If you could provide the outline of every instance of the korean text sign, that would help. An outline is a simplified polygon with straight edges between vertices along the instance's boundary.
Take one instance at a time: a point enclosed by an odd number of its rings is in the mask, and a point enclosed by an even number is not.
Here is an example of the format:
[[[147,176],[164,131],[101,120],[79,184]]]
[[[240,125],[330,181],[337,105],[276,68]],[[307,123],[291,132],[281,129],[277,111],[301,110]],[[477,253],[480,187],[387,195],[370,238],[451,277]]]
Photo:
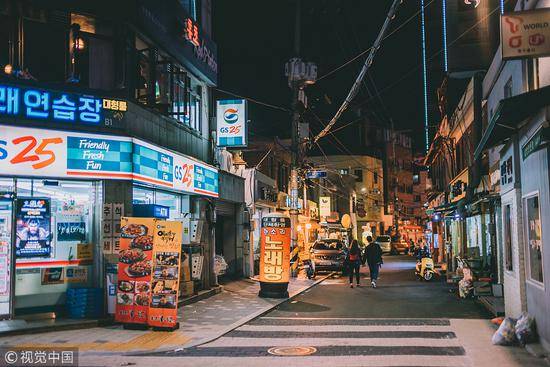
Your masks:
[[[243,147],[247,146],[247,105],[246,100],[217,100],[217,145],[221,147]]]
[[[127,102],[123,101],[99,98],[94,96],[33,88],[10,85],[0,85],[0,116],[19,118],[38,121],[73,124],[83,124],[105,126],[120,126],[128,107]]]
[[[550,9],[546,8],[532,10],[508,13],[501,16],[501,32],[502,54],[503,59],[542,57],[550,55]]]
[[[50,257],[52,253],[51,240],[51,217],[50,200],[47,198],[28,197],[30,198],[20,197],[16,203],[16,258],[46,258]]]
[[[262,218],[260,258],[260,282],[285,283],[289,282],[290,264],[290,233],[291,229],[290,224],[290,218],[282,215],[269,215]]]

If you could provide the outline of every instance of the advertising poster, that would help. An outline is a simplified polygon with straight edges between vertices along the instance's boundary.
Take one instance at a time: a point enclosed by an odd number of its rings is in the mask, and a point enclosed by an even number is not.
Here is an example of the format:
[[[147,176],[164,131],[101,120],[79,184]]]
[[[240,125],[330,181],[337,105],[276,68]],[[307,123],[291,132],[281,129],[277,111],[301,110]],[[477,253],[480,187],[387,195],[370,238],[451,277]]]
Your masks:
[[[151,264],[153,244],[153,239],[157,220],[150,218],[139,218],[123,217],[121,220],[121,232],[118,269],[118,277],[115,321],[126,323],[146,324],[150,295],[150,285],[152,264]]]
[[[51,223],[50,200],[47,198],[26,198],[22,197],[17,200],[16,209],[16,258],[47,258],[52,255],[51,238]]]
[[[288,283],[290,270],[290,251],[291,233],[290,218],[283,216],[267,216],[262,218],[262,222],[260,252],[260,282],[283,283]]]
[[[243,99],[244,100],[217,100],[217,145],[221,147],[246,147],[248,143],[247,140],[247,101]]]
[[[153,259],[153,270],[151,284],[152,293],[151,302],[149,309],[149,325],[156,327],[169,328],[175,327],[177,323],[177,307],[181,260],[182,224],[181,222],[158,221],[154,240]]]

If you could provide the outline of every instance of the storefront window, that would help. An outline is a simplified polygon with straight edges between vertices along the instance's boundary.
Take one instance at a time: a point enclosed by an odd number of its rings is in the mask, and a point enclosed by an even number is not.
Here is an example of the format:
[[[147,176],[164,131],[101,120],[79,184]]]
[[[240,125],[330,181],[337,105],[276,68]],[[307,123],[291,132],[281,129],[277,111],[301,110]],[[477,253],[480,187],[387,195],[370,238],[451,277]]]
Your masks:
[[[525,199],[526,215],[526,223],[527,227],[526,232],[527,239],[526,243],[528,247],[529,275],[531,280],[539,282],[543,282],[542,253],[542,230],[540,216],[539,197],[538,194]]]
[[[507,204],[504,208],[504,240],[505,264],[506,270],[513,271],[512,243],[511,238],[511,205]]]
[[[181,218],[181,205],[182,195],[143,187],[134,186],[133,191],[133,204],[154,204],[161,205],[169,207],[169,219]]]
[[[94,260],[97,255],[98,234],[93,230],[98,227],[95,214],[100,212],[97,206],[101,201],[100,187],[96,182],[18,179],[16,184],[17,192],[17,200],[14,206],[16,222],[16,260],[15,305],[16,309],[35,309],[56,310],[65,303],[65,293],[68,288],[94,285]],[[31,207],[36,199],[44,199],[39,201],[42,208],[41,214],[35,218],[30,217],[26,208]]]

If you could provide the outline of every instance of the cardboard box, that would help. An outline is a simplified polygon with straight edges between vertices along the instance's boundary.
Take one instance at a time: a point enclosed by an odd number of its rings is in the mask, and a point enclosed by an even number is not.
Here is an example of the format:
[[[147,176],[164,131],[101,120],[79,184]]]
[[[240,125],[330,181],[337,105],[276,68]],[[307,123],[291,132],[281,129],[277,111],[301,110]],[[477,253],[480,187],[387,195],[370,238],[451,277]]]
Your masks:
[[[189,281],[191,281],[191,273],[190,260],[188,254],[182,253],[181,257],[182,261],[181,265],[180,282]]]
[[[188,297],[193,295],[194,293],[194,282],[192,281],[183,281],[181,282],[180,283],[180,296],[183,297]]]

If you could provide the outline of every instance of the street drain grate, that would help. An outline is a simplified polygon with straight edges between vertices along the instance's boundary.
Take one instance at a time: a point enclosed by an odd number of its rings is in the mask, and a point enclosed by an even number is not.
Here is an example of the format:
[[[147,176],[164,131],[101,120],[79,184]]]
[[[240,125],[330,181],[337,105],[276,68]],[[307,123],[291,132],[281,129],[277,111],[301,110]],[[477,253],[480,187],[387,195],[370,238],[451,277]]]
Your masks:
[[[305,356],[313,354],[318,350],[314,347],[273,347],[268,350],[268,353],[273,355],[280,356]]]

